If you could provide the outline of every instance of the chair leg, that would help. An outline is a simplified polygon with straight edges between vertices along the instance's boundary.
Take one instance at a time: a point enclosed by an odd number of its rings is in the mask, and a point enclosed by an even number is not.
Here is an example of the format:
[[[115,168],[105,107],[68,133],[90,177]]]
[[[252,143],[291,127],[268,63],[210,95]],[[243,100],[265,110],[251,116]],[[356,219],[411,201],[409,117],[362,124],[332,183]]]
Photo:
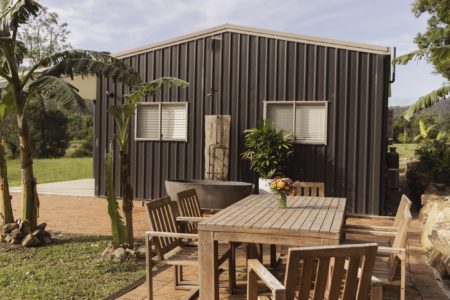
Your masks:
[[[249,268],[248,267],[247,276],[248,283],[247,290],[247,300],[257,300],[258,296],[257,295],[257,282],[258,278],[255,272]]]
[[[147,292],[147,297],[149,300],[153,300],[153,291],[152,272],[152,265],[151,248],[151,244],[150,237],[146,236],[146,272]]]
[[[384,287],[380,284],[375,284],[377,285],[372,285],[371,290],[371,295],[370,299],[373,300],[382,300],[383,288]]]
[[[236,287],[236,245],[234,242],[230,242],[230,248],[231,248],[229,260],[229,285],[230,293],[233,294],[234,290]]]
[[[405,300],[405,296],[406,280],[406,255],[402,255],[401,259],[401,263],[400,286],[400,298],[401,300]]]

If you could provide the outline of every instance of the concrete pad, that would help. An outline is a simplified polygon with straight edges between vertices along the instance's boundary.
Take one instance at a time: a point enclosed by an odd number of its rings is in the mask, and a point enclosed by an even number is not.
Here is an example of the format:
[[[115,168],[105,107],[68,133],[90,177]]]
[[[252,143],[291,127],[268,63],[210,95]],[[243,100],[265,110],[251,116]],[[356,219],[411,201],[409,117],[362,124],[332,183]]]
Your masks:
[[[95,185],[95,180],[91,178],[89,179],[73,180],[69,181],[57,182],[49,183],[37,184],[37,190],[39,194],[58,195],[76,196],[89,197],[94,197]],[[21,192],[21,187],[12,187],[9,192]]]

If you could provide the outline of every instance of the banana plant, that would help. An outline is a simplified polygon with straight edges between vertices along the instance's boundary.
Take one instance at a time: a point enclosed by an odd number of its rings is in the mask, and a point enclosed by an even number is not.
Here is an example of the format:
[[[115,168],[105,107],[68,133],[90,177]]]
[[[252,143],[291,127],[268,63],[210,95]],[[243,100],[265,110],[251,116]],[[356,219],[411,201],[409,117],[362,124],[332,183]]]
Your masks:
[[[28,22],[30,18],[37,15],[43,8],[36,0],[0,0],[0,74],[8,83],[5,89],[4,101],[10,102],[15,112],[19,131],[21,169],[22,207],[22,218],[30,231],[36,228],[39,202],[36,186],[36,180],[34,175],[27,110],[29,101],[34,97],[40,96],[58,101],[63,107],[71,109],[77,106],[84,107],[84,102],[77,89],[64,80],[63,76],[72,78],[77,75],[86,76],[104,76],[131,86],[141,82],[139,76],[131,67],[103,52],[84,50],[66,50],[44,57],[32,66],[24,65],[24,57],[28,50],[23,43],[17,39],[19,28]]]
[[[125,243],[127,239],[127,231],[122,218],[119,212],[119,207],[116,198],[115,191],[113,183],[112,174],[113,158],[114,156],[113,143],[112,141],[109,146],[109,150],[106,156],[105,163],[105,187],[107,196],[108,206],[108,212],[111,222],[111,228],[113,239],[113,241],[121,245]]]
[[[139,84],[132,93],[124,95],[124,100],[123,104],[109,107],[108,111],[114,118],[117,130],[117,134],[114,138],[117,142],[120,153],[122,200],[123,213],[125,217],[125,221],[127,232],[127,246],[133,249],[134,245],[133,224],[132,220],[133,200],[133,191],[131,183],[131,179],[130,160],[128,150],[130,121],[138,105],[147,96],[152,96],[164,86],[171,86],[184,88],[190,85],[185,81],[172,77],[163,77],[144,83]]]
[[[11,202],[11,196],[9,190],[7,170],[7,165],[5,157],[5,142],[0,129],[0,229],[6,224],[14,222],[14,217]],[[0,101],[0,126],[3,126],[4,119],[6,115],[8,109],[7,105]]]

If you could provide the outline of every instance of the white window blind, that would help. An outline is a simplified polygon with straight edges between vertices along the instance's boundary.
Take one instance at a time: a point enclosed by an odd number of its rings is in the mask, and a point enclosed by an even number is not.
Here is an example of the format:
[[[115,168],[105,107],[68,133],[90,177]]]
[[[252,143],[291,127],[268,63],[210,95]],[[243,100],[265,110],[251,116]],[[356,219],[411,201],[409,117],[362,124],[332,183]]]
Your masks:
[[[147,104],[143,105],[139,105],[137,108],[136,117],[136,139],[144,139],[155,140],[159,139],[159,104]]]
[[[162,139],[165,140],[186,140],[186,126],[187,122],[186,115],[186,104],[174,104],[172,105],[162,105],[161,129]]]
[[[277,129],[292,133],[292,136],[295,142],[300,143],[322,144],[326,144],[327,134],[327,102],[321,101],[267,101],[265,104],[265,119],[271,121]]]
[[[281,130],[288,132],[293,133],[293,104],[269,104],[267,107],[267,117],[274,125],[276,129]]]
[[[143,103],[139,105],[136,112],[135,133],[135,140],[164,140],[187,141],[187,103],[163,103]]]
[[[318,143],[325,143],[326,135],[326,110],[325,105],[297,105],[295,110],[296,116],[295,132],[295,136],[296,140],[302,141],[306,141]]]

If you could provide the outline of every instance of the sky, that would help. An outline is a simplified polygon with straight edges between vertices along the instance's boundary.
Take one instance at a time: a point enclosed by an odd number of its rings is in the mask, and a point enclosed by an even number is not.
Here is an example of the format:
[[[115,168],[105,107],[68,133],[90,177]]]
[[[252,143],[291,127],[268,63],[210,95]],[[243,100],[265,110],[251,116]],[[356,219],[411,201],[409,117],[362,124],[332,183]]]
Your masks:
[[[412,0],[232,0],[124,0],[80,0],[74,1],[44,0],[40,2],[59,15],[60,22],[68,22],[70,31],[69,40],[74,48],[79,48],[112,52],[138,47],[226,23],[255,27],[292,33],[393,47],[397,46],[397,54],[401,55],[415,49],[414,38],[418,32],[425,31],[427,18],[426,14],[417,19],[411,12]],[[396,80],[391,89],[390,106],[411,104],[421,96],[439,87],[445,82],[444,78],[433,73],[432,66],[423,61],[414,61],[406,66],[398,66],[396,72]]]

